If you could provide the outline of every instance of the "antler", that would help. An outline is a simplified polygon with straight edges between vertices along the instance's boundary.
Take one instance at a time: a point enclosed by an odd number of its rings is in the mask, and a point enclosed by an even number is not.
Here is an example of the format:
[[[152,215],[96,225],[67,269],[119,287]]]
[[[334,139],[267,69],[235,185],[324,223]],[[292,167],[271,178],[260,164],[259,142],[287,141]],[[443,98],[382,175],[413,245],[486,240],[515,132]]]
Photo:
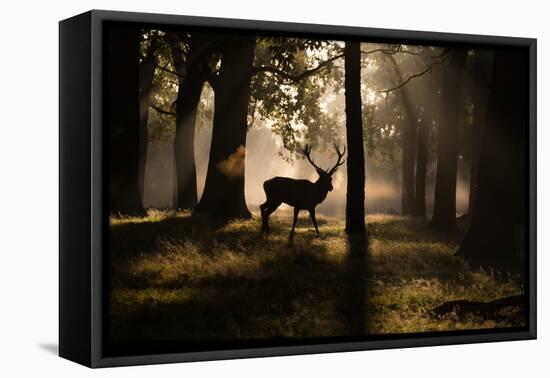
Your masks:
[[[302,152],[309,162],[316,170],[325,172],[324,171],[324,170],[315,164],[313,160],[311,159],[310,155],[311,151],[311,147],[310,145],[306,145],[303,149]]]
[[[341,152],[339,147],[335,142],[334,145],[338,158],[336,163],[334,167],[330,169],[327,173],[330,175],[332,175],[335,173],[339,166],[343,165],[345,162],[345,160],[341,160],[345,154],[346,152],[346,147],[344,146],[342,151]]]

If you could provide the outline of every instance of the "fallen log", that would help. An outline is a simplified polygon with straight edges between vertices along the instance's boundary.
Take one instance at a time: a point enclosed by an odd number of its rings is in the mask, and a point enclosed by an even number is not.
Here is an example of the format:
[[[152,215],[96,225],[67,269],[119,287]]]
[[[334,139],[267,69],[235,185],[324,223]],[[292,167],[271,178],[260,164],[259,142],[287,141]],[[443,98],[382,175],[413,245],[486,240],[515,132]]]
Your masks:
[[[492,301],[487,302],[463,300],[458,300],[446,302],[430,310],[431,315],[442,316],[454,312],[459,316],[463,316],[467,314],[486,315],[493,313],[505,307],[519,307],[524,308],[527,302],[525,294],[517,295],[500,298]]]

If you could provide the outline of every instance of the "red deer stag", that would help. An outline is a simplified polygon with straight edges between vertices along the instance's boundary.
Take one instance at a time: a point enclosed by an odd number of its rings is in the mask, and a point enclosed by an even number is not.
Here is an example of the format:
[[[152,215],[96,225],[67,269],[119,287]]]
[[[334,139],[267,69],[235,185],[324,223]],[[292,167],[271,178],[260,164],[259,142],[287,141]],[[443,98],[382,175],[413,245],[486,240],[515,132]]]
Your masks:
[[[309,162],[315,169],[319,176],[318,180],[314,183],[308,180],[301,179],[301,180],[284,177],[275,177],[264,182],[263,186],[266,194],[266,202],[260,206],[262,221],[262,226],[261,233],[269,233],[269,216],[283,203],[287,204],[294,207],[294,215],[292,228],[289,239],[293,239],[295,227],[300,210],[308,210],[317,234],[319,234],[315,213],[315,207],[325,199],[329,191],[333,191],[332,180],[332,176],[345,161],[342,159],[345,153],[345,146],[342,152],[336,144],[334,145],[337,155],[337,162],[330,170],[326,171],[317,166],[310,156],[311,150],[310,146],[306,145],[302,152]]]

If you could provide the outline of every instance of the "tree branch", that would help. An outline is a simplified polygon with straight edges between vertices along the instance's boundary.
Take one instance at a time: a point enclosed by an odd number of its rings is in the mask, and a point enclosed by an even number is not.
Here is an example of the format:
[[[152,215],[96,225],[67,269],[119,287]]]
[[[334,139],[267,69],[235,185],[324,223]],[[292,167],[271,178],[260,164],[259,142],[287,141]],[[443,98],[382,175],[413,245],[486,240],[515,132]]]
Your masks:
[[[300,75],[293,75],[286,72],[276,67],[270,66],[261,66],[253,68],[253,73],[270,72],[275,74],[289,81],[296,83],[298,83],[302,80],[312,75],[329,66],[330,64],[344,56],[344,54],[339,54],[324,61],[314,68],[303,71]]]
[[[159,107],[152,104],[151,103],[150,107],[159,113],[164,115],[175,116],[175,113],[173,112],[167,111]]]
[[[156,67],[161,70],[174,75],[178,77],[179,78],[184,78],[184,76],[175,71],[173,71],[167,68],[167,66],[164,67],[157,64]]]
[[[442,64],[442,62],[437,61],[439,62],[434,62],[428,66],[425,70],[419,73],[410,76],[402,82],[396,86],[386,90],[379,90],[380,93],[388,93],[396,90],[404,86],[412,80],[416,78],[420,77],[427,73],[431,71],[434,66]]]
[[[253,127],[255,120],[255,116],[257,104],[257,100],[255,97],[254,100],[252,111],[252,118],[251,123],[247,125],[247,128],[250,129]]]
[[[393,55],[399,53],[413,55],[417,56],[421,54],[420,53],[406,50],[395,50],[391,49],[377,48],[379,49],[367,50],[361,50],[361,54],[368,55],[373,53],[380,52],[384,54]]]
[[[445,48],[441,53],[441,54],[436,55],[432,55],[431,58],[436,59],[445,58],[451,53],[452,49],[453,48]]]
[[[179,85],[179,82],[168,80],[161,80],[161,83],[173,85]]]

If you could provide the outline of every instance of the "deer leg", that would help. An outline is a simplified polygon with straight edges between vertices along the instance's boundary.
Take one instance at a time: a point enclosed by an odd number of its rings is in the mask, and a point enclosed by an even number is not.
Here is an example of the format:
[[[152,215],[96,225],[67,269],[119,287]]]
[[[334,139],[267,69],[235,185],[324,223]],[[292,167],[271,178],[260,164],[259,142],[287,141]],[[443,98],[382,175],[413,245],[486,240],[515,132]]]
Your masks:
[[[262,232],[270,233],[269,232],[269,224],[268,220],[270,215],[279,207],[281,203],[265,203],[264,210],[263,208],[262,215]]]
[[[292,229],[289,238],[292,239],[293,239],[294,236],[295,226],[297,222],[298,216],[300,209],[299,209],[295,207],[294,209],[294,213]]]
[[[267,201],[260,205],[260,213],[262,216],[262,230],[260,231],[262,234],[269,228],[269,224],[267,222],[268,219],[267,218],[265,215],[265,211],[267,210]]]
[[[315,208],[309,210],[311,220],[315,228],[317,235],[319,235],[320,234],[318,228],[315,212]]]

